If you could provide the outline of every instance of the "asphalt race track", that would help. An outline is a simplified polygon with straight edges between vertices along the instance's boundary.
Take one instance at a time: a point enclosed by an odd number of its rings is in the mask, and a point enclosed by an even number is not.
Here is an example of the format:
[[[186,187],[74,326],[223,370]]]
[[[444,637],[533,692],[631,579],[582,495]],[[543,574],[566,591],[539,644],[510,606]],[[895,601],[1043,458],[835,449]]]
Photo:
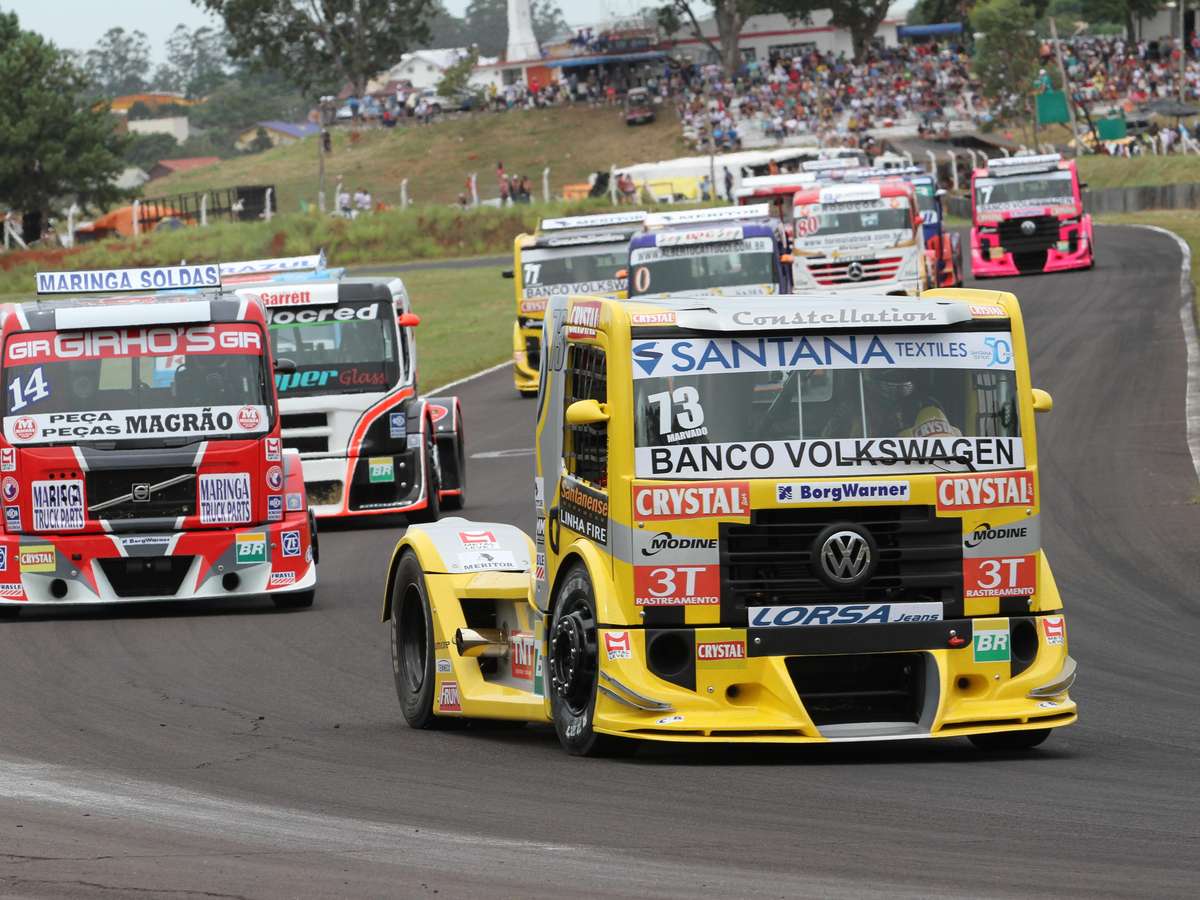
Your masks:
[[[1195,896],[1200,875],[1200,491],[1185,434],[1186,355],[1180,320],[1179,251],[1170,238],[1137,228],[1103,228],[1096,271],[987,283],[1022,297],[1032,347],[1035,384],[1053,393],[1056,411],[1039,419],[1046,542],[1066,604],[1082,719],[1027,756],[985,757],[963,740],[800,748],[652,748],[622,762],[569,759],[546,728],[412,732],[402,721],[393,690],[386,629],[378,620],[382,576],[397,528],[324,530],[318,603],[309,611],[167,607],[24,617],[0,627],[0,895],[100,897],[464,896],[557,897],[566,895],[762,897],[822,896]],[[461,386],[471,453],[499,454],[470,460],[468,512],[473,517],[531,524],[531,402],[518,399],[503,371]]]

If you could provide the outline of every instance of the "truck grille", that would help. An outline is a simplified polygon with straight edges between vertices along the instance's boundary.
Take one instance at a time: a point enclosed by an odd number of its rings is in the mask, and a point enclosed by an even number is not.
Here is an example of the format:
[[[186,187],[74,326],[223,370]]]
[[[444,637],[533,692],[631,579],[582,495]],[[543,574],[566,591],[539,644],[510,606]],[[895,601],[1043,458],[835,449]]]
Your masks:
[[[135,469],[94,469],[86,473],[86,483],[89,519],[104,519],[115,522],[143,519],[175,518],[194,515],[196,507],[196,473],[192,467],[156,467]]]
[[[327,436],[289,436],[285,433],[282,438],[282,446],[287,449],[294,449],[302,454],[311,453],[327,453],[329,448],[329,441]]]
[[[533,369],[538,369],[540,366],[540,337],[536,336],[526,336],[525,343],[528,366]]]
[[[933,507],[925,506],[864,507],[754,510],[750,524],[722,523],[719,527],[720,545],[722,622],[730,625],[747,623],[746,607],[824,602],[943,602],[946,617],[962,614],[962,534],[960,518],[937,518]],[[880,560],[873,577],[862,587],[852,591],[834,591],[816,576],[813,543],[820,532],[834,523],[854,523],[869,531],[879,548]]]
[[[818,284],[825,286],[841,286],[894,280],[902,262],[903,257],[886,257],[884,258],[828,262],[808,261],[808,269]]]
[[[1048,251],[1059,240],[1060,226],[1059,220],[1051,216],[1038,216],[1002,221],[999,226],[999,241],[1004,250],[1012,254],[1017,268],[1022,271],[1042,271],[1045,265]],[[1028,229],[1026,223],[1033,223],[1033,233],[1025,233]]]
[[[321,428],[328,427],[327,414],[323,412],[313,413],[281,413],[281,427],[284,431],[288,429],[316,427]]]
[[[145,597],[172,597],[177,594],[184,578],[191,567],[194,556],[168,556],[152,558],[106,558],[96,560],[116,594],[122,598]]]

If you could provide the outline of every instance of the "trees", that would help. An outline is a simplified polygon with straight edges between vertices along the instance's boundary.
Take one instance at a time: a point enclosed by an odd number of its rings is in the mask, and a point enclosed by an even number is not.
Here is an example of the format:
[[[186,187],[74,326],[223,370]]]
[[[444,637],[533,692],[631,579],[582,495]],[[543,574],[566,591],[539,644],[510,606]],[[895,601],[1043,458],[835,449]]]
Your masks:
[[[1084,17],[1089,23],[1112,22],[1124,25],[1127,39],[1134,40],[1137,35],[1137,20],[1154,16],[1161,4],[1156,0],[1086,0],[1083,11]]]
[[[101,36],[97,44],[83,55],[84,64],[93,87],[105,98],[141,92],[147,89],[147,79],[150,69],[150,45],[146,34],[141,31],[126,32],[123,28],[114,27]]]
[[[319,3],[302,0],[192,0],[222,17],[231,38],[230,51],[233,56],[278,71],[307,91],[334,72],[351,85],[355,95],[361,96],[372,76],[394,64],[406,50],[429,41],[428,21],[434,10],[433,0],[323,0]]]
[[[971,13],[970,24],[977,37],[973,68],[982,92],[991,102],[996,117],[1003,121],[1028,113],[1030,93],[1039,62],[1039,41],[1033,32],[1036,16],[1034,9],[1018,0],[987,0],[979,3]]]
[[[476,45],[483,56],[499,56],[505,51],[507,42],[507,0],[472,0],[467,6],[459,26],[457,45],[463,46]],[[541,43],[568,30],[568,26],[561,10],[553,0],[536,0],[530,5],[535,37]]]
[[[828,7],[831,12],[831,25],[847,29],[851,34],[854,56],[856,62],[862,60],[873,41],[878,28],[883,21],[891,4],[890,0],[832,0],[821,5]]]
[[[708,0],[707,4],[713,8],[713,17],[717,30],[717,41],[704,34],[699,17],[703,12],[698,13],[691,0],[673,0],[656,9],[660,30],[670,34],[685,28],[717,54],[726,75],[732,77],[742,63],[738,47],[738,37],[747,19],[754,14],[773,11],[770,0]]]
[[[228,52],[229,36],[224,31],[206,27],[190,30],[181,23],[173,31],[166,44],[167,62],[159,66],[155,73],[154,84],[158,89],[182,93],[192,98],[204,97],[228,78],[231,64]]]
[[[106,107],[95,108],[87,99],[88,77],[72,61],[70,56],[32,32],[22,31],[16,14],[0,13],[0,82],[7,86],[0,94],[0,181],[0,204],[24,211],[27,240],[39,238],[42,218],[54,202],[75,198],[82,205],[94,204],[105,205],[122,198],[122,192],[110,183],[124,167],[122,156],[126,140],[116,133]]]

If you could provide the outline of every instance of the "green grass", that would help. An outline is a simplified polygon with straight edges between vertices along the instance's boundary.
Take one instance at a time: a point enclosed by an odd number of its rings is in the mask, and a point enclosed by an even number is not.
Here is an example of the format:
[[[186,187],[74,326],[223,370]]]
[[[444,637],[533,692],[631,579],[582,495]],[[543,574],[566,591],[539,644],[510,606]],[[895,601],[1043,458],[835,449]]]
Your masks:
[[[416,313],[421,317],[421,324],[416,330],[420,387],[425,391],[473,373],[511,357],[511,334],[514,306],[512,282],[501,278],[499,267],[474,267],[457,269],[425,269],[401,273]]]
[[[409,178],[408,195],[417,204],[452,204],[466,188],[467,175],[477,171],[480,198],[497,197],[495,166],[502,160],[508,173],[528,175],[540,197],[543,167],[550,167],[551,196],[560,196],[564,184],[586,182],[588,174],[617,165],[680,156],[686,152],[678,120],[671,109],[662,109],[657,122],[634,128],[625,125],[619,107],[570,107],[500,113],[477,113],[443,120],[427,126],[403,125],[392,129],[364,128],[355,135],[345,125],[333,129],[334,150],[326,159],[326,197],[331,206],[338,177],[352,194],[359,186],[367,188],[378,203],[399,204],[401,179]],[[302,203],[315,204],[318,190],[316,138],[312,138],[290,145],[157,180],[143,187],[146,196],[161,196],[238,185],[275,185],[280,211],[300,211]]]
[[[1097,156],[1082,156],[1079,161],[1080,178],[1093,190],[1117,187],[1148,186],[1166,184],[1200,182],[1200,156],[1194,155],[1156,156],[1151,155],[1128,159],[1119,157]]]
[[[451,208],[431,208],[377,213],[354,220],[298,213],[278,217],[271,222],[213,224],[206,228],[188,228],[84,245],[72,250],[32,250],[0,255],[0,295],[33,291],[35,271],[174,265],[184,260],[195,263],[309,254],[324,248],[331,266],[512,254],[513,237],[522,232],[531,231],[543,215],[569,215],[613,209],[605,200],[569,204],[529,205],[461,211]]]

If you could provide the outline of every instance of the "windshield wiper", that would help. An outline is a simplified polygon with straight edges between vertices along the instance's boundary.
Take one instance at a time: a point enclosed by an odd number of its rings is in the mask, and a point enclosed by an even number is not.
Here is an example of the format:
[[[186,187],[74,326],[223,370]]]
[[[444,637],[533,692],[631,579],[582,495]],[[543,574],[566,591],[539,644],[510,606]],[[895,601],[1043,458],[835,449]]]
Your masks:
[[[968,471],[973,473],[977,471],[973,461],[964,454],[930,453],[909,456],[904,458],[894,458],[882,459],[867,453],[861,453],[855,456],[847,457],[848,461],[856,463],[869,463],[883,465],[902,463],[922,463],[953,462],[964,466]]]

